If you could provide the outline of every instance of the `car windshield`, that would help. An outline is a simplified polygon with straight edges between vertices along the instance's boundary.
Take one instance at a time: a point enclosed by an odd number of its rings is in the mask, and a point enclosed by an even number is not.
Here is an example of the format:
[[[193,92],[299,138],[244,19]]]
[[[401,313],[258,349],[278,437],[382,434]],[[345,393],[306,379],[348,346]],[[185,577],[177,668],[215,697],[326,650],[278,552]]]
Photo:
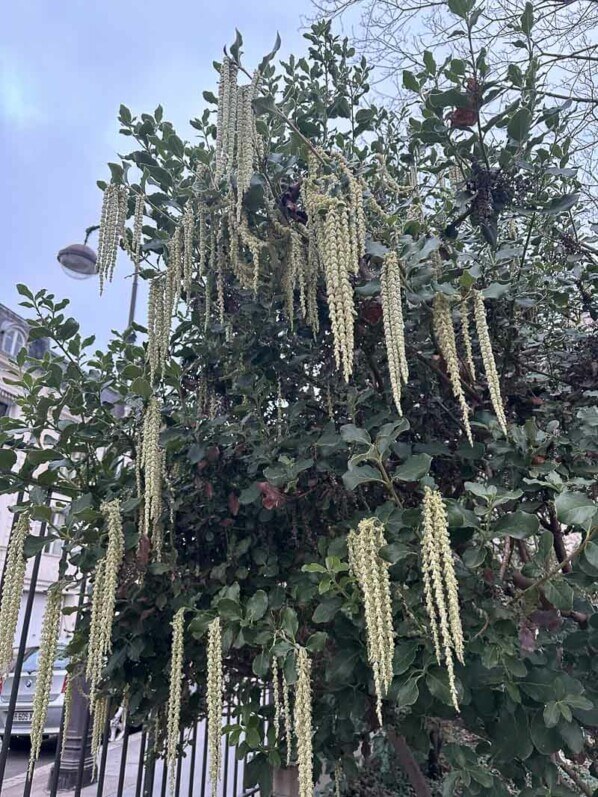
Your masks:
[[[23,670],[30,673],[38,670],[39,664],[39,648],[33,648],[26,656],[23,662]],[[54,669],[59,670],[66,669],[68,662],[68,658],[66,655],[66,646],[60,646],[59,645],[54,663]]]

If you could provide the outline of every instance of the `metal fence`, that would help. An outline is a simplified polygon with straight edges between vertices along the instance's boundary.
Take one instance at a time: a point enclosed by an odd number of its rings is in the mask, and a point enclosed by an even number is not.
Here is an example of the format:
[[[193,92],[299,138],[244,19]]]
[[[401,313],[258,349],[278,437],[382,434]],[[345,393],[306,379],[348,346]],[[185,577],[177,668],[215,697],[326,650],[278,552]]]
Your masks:
[[[79,695],[83,703],[78,730],[70,723],[63,760],[61,755],[64,718],[64,711],[52,761],[38,761],[31,772],[27,772],[26,758],[22,771],[16,775],[8,773],[11,756],[15,755],[14,734],[20,684],[23,678],[23,665],[28,649],[28,638],[33,606],[43,553],[41,548],[34,557],[24,606],[22,626],[10,679],[7,683],[6,694],[0,692],[0,713],[4,719],[0,755],[0,796],[5,797],[108,797],[166,797],[171,794],[170,777],[163,760],[154,753],[153,737],[147,732],[133,729],[125,724],[121,738],[111,741],[111,719],[114,712],[108,711],[97,762],[92,762],[90,748],[90,717],[84,694]],[[205,721],[181,732],[181,754],[177,761],[174,776],[174,794],[178,797],[206,797],[210,793],[208,743]],[[243,790],[244,761],[238,758],[238,747],[230,747],[223,736],[221,780],[218,785],[218,797],[251,797],[258,789]],[[229,723],[232,709],[231,705],[225,711],[223,722]],[[78,604],[80,609],[84,599],[85,588],[83,583]],[[40,525],[40,537],[46,536],[46,522]],[[24,496],[20,493],[16,503],[21,505]],[[18,520],[15,516],[12,526],[12,533]],[[2,584],[5,578],[6,561],[5,557]],[[71,719],[76,710],[73,704]]]

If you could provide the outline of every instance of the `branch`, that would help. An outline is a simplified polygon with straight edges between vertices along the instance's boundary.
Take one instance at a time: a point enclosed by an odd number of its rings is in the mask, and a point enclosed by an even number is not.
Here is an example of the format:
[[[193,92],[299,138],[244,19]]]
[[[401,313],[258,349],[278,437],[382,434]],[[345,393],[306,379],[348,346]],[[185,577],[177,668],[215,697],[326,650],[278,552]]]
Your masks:
[[[402,767],[409,779],[411,785],[415,793],[416,797],[432,797],[432,793],[426,780],[406,741],[404,736],[398,734],[394,728],[390,727],[387,730],[387,737],[396,753]]]

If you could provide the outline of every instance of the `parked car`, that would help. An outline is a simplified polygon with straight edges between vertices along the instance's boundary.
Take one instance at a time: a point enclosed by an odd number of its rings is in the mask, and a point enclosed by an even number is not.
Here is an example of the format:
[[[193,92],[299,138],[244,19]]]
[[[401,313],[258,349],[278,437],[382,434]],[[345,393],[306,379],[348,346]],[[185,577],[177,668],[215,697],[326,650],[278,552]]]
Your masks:
[[[36,686],[39,657],[39,647],[34,647],[26,650],[21,673],[11,731],[11,736],[26,737],[31,735],[31,725],[33,713],[33,700]],[[66,668],[68,661],[65,645],[59,645],[54,664],[47,717],[43,733],[45,738],[59,735],[68,675]],[[11,672],[3,682],[0,679],[0,736],[3,736],[8,714],[8,707],[14,679],[14,674],[11,666]],[[119,707],[111,720],[109,741],[114,741],[120,738],[124,732],[126,721],[126,714],[123,707]]]
[[[11,731],[11,736],[30,736],[33,713],[33,705],[39,662],[39,647],[34,647],[26,651],[19,682],[16,702]],[[68,661],[66,654],[66,646],[59,645],[54,664],[48,709],[44,731],[44,736],[53,736],[59,734],[67,681],[67,673],[66,668]],[[4,734],[8,713],[8,707],[14,679],[12,671],[0,685],[0,735]]]

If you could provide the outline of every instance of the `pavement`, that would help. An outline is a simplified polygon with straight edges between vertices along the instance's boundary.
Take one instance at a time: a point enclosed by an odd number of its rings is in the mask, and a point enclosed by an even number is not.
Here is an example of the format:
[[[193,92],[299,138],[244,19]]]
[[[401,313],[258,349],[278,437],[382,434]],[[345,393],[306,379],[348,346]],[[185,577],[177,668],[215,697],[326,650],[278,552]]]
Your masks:
[[[122,739],[109,744],[102,797],[136,797],[141,745],[141,732],[129,735],[123,789],[119,793],[118,786],[123,744]],[[205,724],[201,723],[198,727],[195,766],[191,785],[191,754],[189,749],[182,759],[180,771],[180,785],[173,797],[206,797],[209,793],[209,784],[207,778],[202,792],[203,768],[202,764],[205,734]],[[219,784],[218,797],[235,797],[243,792],[243,762],[235,761],[235,749],[227,747],[223,752],[223,772],[228,757],[226,792],[223,781]],[[48,797],[49,793],[47,788],[53,762],[53,748],[50,746],[46,757],[39,761],[34,774],[30,797]],[[25,773],[27,761],[22,770],[10,778],[8,770],[2,789],[2,797],[23,797],[25,784]],[[154,781],[151,797],[161,797],[162,794],[170,795],[167,782],[163,790],[163,781],[167,780],[162,761],[157,761],[155,768]],[[81,797],[96,797],[98,793],[98,782],[81,789]],[[59,791],[60,797],[72,797],[74,790]],[[15,760],[14,768],[20,767],[20,756]],[[234,775],[237,766],[236,790]],[[28,753],[25,748],[24,755],[27,759]],[[150,797],[148,793],[144,791],[144,797]],[[13,757],[12,751],[8,759]]]

